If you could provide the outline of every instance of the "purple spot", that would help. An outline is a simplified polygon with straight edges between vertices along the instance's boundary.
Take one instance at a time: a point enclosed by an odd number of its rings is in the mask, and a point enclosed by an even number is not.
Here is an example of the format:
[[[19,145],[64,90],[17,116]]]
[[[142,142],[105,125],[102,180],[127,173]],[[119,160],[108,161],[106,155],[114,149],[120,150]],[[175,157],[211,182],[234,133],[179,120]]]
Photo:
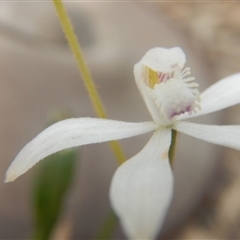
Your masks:
[[[187,112],[190,112],[192,110],[192,106],[190,106],[192,105],[188,106],[184,109],[182,109],[182,110],[177,112],[173,112],[170,116],[170,120],[171,119],[176,116],[183,114]]]

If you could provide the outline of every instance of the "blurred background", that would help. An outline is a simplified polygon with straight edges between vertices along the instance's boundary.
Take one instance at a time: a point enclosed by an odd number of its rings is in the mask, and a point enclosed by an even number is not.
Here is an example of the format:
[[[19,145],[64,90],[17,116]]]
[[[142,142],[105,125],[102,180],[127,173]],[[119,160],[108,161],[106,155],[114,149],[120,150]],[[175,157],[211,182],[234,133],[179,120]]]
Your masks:
[[[201,91],[221,78],[239,71],[240,61],[240,3],[220,2],[212,3],[186,2],[171,2],[154,3],[124,2],[65,2],[94,79],[110,118],[127,121],[137,122],[151,120],[135,85],[133,74],[133,66],[150,48],[158,46],[167,47],[181,46],[187,57],[187,66],[192,68],[192,74],[200,84]],[[49,2],[10,2],[0,2],[0,179],[0,239],[28,239],[32,232],[31,194],[32,184],[37,167],[10,184],[3,184],[5,171],[20,149],[46,126],[51,115],[61,110],[66,110],[76,117],[95,117],[93,110],[73,57],[62,32],[53,5]],[[174,171],[175,177],[175,195],[162,232],[158,239],[240,239],[240,210],[239,197],[240,177],[239,152],[225,148],[221,148],[184,136],[180,136]],[[109,209],[108,191],[112,175],[117,167],[117,163],[107,143],[81,147],[73,185],[68,192],[63,212],[51,239],[93,239],[102,223]],[[197,121],[212,124],[240,124],[239,106],[236,106],[225,111],[197,119]],[[146,143],[150,135],[120,141],[128,158],[137,153]],[[114,233],[113,239],[125,239],[120,227]]]

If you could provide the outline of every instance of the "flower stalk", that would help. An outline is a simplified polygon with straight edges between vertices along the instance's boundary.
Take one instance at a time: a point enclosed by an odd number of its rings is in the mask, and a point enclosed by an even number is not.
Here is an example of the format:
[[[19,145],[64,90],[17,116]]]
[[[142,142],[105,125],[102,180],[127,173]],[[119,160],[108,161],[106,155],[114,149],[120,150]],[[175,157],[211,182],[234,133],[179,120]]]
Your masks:
[[[81,47],[78,41],[69,17],[65,8],[61,0],[52,0],[59,18],[60,22],[66,38],[73,54],[77,62],[78,67],[88,93],[97,116],[101,118],[108,118],[105,110],[91,75],[84,58]],[[120,165],[126,161],[124,153],[120,144],[116,141],[110,141],[110,145],[115,156],[117,160]]]
[[[178,135],[176,130],[172,130],[172,136],[171,143],[169,151],[169,161],[172,168],[173,170],[175,156],[176,148],[177,143]]]

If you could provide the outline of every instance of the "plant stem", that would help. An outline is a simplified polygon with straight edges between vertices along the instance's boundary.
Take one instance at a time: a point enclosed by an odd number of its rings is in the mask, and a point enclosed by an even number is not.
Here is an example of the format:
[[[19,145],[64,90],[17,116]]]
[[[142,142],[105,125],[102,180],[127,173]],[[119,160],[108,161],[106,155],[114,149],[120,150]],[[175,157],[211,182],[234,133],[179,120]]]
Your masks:
[[[177,141],[177,131],[172,129],[172,136],[171,143],[169,151],[169,159],[171,167],[173,168],[174,162],[175,153]]]
[[[67,13],[65,8],[61,0],[52,0],[54,5],[64,32],[67,39],[70,47],[75,58],[76,59],[79,70],[84,82],[91,100],[93,106],[98,117],[103,118],[107,118],[107,115],[101,100],[94,83],[92,79],[91,75],[86,63],[85,62],[83,54],[80,45],[74,32],[73,27]],[[110,143],[112,150],[114,153],[119,164],[121,164],[126,161],[126,159],[124,153],[120,144],[116,141],[111,141]]]

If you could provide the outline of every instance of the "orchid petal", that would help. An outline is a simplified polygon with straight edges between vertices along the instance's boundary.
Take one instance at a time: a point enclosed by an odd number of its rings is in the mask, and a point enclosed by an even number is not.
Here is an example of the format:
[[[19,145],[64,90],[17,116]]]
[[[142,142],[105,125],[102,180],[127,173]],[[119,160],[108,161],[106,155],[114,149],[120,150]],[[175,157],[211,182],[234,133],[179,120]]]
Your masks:
[[[173,176],[168,157],[168,153],[171,140],[171,131],[168,129],[164,129],[156,131],[145,147],[136,155],[119,167],[114,175],[111,185],[110,192],[110,199],[113,208],[120,219],[123,228],[128,238],[133,239],[152,239],[156,237],[162,225],[173,195]]]
[[[216,144],[223,146],[229,147],[235,149],[240,150],[240,143],[239,139],[240,133],[240,125],[231,125],[233,126],[227,125],[223,126],[211,125],[198,124],[194,123],[186,122],[181,121],[183,122],[178,122],[172,127],[176,130],[183,133],[196,138]]]
[[[192,118],[198,116],[204,115],[213,112],[218,111],[237,104],[240,103],[240,73],[239,73],[232,75],[225,78],[219,81],[211,86],[203,92],[200,96],[201,100],[200,105],[201,103],[201,110],[198,111],[190,116],[187,114],[183,114],[176,119],[180,120]]]
[[[174,71],[176,68],[181,69],[184,65],[186,61],[186,58],[184,53],[181,48],[177,47],[171,48],[170,49],[157,47],[156,48],[150,49],[144,56],[140,62],[140,64],[144,65],[157,72],[161,72],[168,73]]]
[[[52,154],[61,150],[77,146],[120,139],[134,136],[148,132],[156,129],[156,125],[152,122],[138,123],[131,123],[111,120],[90,118],[80,118],[76,119],[68,119],[57,123],[49,127],[42,132],[24,147],[17,156],[10,166],[6,174],[6,182],[12,181],[24,173],[42,159]]]

